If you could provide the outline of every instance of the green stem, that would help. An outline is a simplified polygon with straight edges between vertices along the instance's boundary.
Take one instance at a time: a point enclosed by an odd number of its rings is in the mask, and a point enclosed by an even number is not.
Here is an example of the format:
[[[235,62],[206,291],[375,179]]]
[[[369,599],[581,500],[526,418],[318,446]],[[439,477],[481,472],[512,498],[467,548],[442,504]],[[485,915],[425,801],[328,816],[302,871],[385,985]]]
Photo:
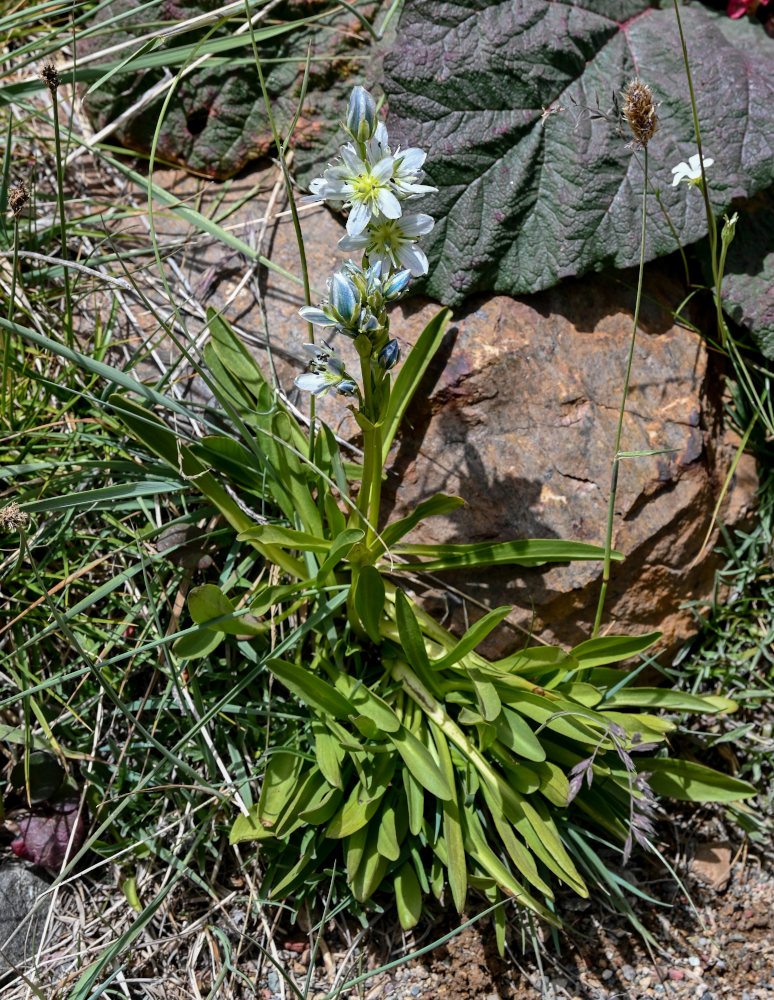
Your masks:
[[[60,224],[61,256],[64,261],[68,260],[67,249],[67,233],[64,202],[64,163],[62,157],[58,107],[57,88],[51,90],[52,98],[57,182]],[[69,274],[68,268],[64,266],[64,285],[66,305],[64,321],[66,344],[69,348],[73,349],[73,313]]]
[[[245,13],[248,23],[254,57],[265,107],[269,121],[288,198],[288,202],[298,247],[304,292],[305,306],[311,306],[311,293],[306,254],[302,230],[293,192],[293,188],[286,160],[287,145],[297,122],[306,94],[310,56],[310,51],[307,52],[307,59],[298,108],[284,143],[281,141],[272,110],[259,56],[252,18],[247,0],[245,0]],[[315,439],[315,395],[310,393],[309,412],[309,442],[308,455],[310,463],[314,461]],[[314,330],[312,323],[307,323],[308,342],[315,343]]]
[[[611,485],[607,519],[602,583],[592,635],[592,639],[597,636],[600,628],[606,595],[610,579],[614,516],[620,461],[620,449],[624,419],[629,388],[643,286],[647,208],[648,178],[648,156],[646,147],[644,151],[644,173],[639,271],[632,332],[619,414],[611,474]]]
[[[10,363],[11,343],[11,333],[0,330],[0,344],[2,348],[2,367],[0,389],[0,416],[5,417],[6,409],[6,395]],[[18,218],[14,216],[13,255],[10,294],[8,306],[8,320],[12,322],[15,309],[15,297],[18,269],[18,257],[19,235]]]
[[[717,227],[709,200],[708,191],[697,108],[685,38],[683,31],[677,0],[673,0],[680,38],[690,97],[697,146],[701,171],[701,182],[700,186],[704,200],[708,229],[713,277],[713,284],[718,298],[719,276],[717,250]],[[719,312],[719,331],[721,342],[724,347],[726,342],[725,327]]]

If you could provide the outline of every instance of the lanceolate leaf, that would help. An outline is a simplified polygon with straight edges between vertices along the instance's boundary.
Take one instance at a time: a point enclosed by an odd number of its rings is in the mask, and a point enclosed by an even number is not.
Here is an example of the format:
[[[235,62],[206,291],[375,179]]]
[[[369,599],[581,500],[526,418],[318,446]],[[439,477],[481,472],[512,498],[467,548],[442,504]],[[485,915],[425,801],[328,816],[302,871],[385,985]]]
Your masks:
[[[756,789],[748,783],[721,773],[698,763],[679,759],[660,758],[641,761],[641,770],[649,773],[648,781],[653,790],[658,794],[685,801],[733,801],[749,797],[756,794]]]
[[[672,167],[697,152],[680,41],[672,3],[657,5],[645,0],[469,0],[414,0],[404,7],[394,48],[385,60],[385,87],[390,109],[388,125],[396,143],[428,149],[427,176],[440,190],[418,204],[435,215],[436,226],[425,242],[431,259],[427,291],[444,303],[455,304],[472,291],[492,289],[518,295],[548,287],[565,277],[608,266],[633,266],[639,261],[640,206],[643,181],[642,156],[635,157],[613,124],[582,111],[583,107],[611,112],[613,99],[635,75],[652,85],[662,124],[649,146],[650,177],[683,245],[699,239],[707,229],[702,197],[682,184],[672,188]],[[694,80],[704,152],[715,161],[709,172],[710,197],[716,210],[726,209],[734,198],[749,196],[774,181],[770,110],[774,96],[774,50],[762,27],[745,18],[733,20],[698,3],[680,4]],[[650,214],[645,246],[648,260],[677,249],[665,215],[656,208]]]
[[[467,567],[478,567],[490,565],[505,565],[538,566],[548,562],[561,562],[592,559],[599,560],[604,557],[604,549],[600,546],[556,539],[525,539],[512,542],[436,545],[402,543],[393,547],[396,553],[421,556],[427,559],[420,564],[422,569],[429,572]],[[406,566],[394,565],[393,571],[405,570],[416,572],[417,564],[410,564]],[[613,559],[620,560],[624,558],[622,553],[614,551],[612,555]]]

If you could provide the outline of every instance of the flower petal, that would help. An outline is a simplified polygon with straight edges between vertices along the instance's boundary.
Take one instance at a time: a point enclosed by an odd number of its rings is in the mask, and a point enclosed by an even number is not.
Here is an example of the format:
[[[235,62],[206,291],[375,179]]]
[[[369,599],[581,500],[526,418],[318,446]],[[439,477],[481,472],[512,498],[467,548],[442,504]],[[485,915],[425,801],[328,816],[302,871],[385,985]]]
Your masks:
[[[323,310],[317,307],[303,306],[299,311],[299,315],[308,322],[323,327],[335,326],[336,322],[325,314]]]

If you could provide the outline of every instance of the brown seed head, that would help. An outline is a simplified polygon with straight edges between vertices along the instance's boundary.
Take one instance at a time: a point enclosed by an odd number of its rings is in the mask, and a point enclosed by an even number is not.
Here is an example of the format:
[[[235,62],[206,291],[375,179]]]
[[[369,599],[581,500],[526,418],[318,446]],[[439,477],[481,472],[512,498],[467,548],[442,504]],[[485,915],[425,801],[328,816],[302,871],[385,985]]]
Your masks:
[[[29,192],[23,180],[9,192],[8,204],[15,218],[18,218],[24,206],[29,199]]]
[[[12,502],[0,510],[0,526],[10,531],[17,530],[26,526],[29,521],[29,515],[20,509],[19,505],[15,502]]]
[[[56,92],[60,83],[59,75],[54,64],[50,62],[44,65],[40,72],[40,77],[53,96]]]
[[[658,118],[652,92],[649,86],[636,78],[628,84],[623,93],[623,101],[622,112],[634,136],[634,148],[644,149],[658,127]]]

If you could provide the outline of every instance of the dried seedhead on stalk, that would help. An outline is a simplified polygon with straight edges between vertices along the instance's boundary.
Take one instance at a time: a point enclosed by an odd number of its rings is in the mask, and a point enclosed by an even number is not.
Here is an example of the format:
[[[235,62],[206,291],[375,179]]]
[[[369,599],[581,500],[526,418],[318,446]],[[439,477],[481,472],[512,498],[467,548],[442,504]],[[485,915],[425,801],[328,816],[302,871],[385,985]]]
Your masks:
[[[622,113],[634,136],[634,148],[645,149],[649,141],[657,130],[658,126],[657,106],[653,98],[651,88],[640,80],[635,78],[627,86],[623,92]]]
[[[0,510],[0,527],[10,531],[15,531],[26,526],[29,521],[29,515],[21,509],[16,502],[12,502]]]
[[[18,218],[22,210],[29,199],[29,191],[24,182],[22,181],[9,192],[8,205],[14,216],[14,218]]]
[[[40,78],[47,87],[52,95],[55,95],[60,83],[58,71],[53,63],[47,62],[40,71]]]

